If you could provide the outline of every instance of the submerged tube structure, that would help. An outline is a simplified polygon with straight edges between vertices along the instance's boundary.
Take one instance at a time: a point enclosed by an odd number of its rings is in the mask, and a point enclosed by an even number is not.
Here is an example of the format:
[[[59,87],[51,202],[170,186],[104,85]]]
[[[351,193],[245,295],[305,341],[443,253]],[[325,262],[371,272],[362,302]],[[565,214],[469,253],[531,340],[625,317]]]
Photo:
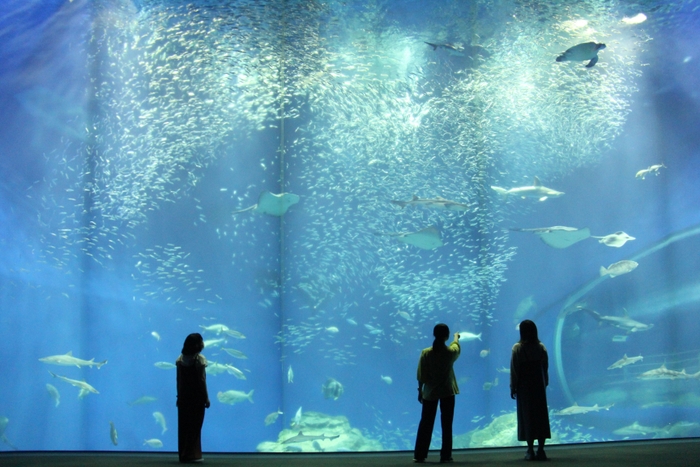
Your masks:
[[[554,343],[555,365],[559,381],[561,388],[569,403],[573,404],[575,400],[570,389],[565,373],[562,356],[562,337],[566,318],[572,311],[571,307],[588,294],[597,286],[604,281],[611,278],[607,275],[593,279],[566,297],[559,311],[555,328]],[[696,225],[667,236],[656,243],[630,258],[630,260],[638,262],[644,258],[663,249],[672,244],[700,234],[700,225]]]

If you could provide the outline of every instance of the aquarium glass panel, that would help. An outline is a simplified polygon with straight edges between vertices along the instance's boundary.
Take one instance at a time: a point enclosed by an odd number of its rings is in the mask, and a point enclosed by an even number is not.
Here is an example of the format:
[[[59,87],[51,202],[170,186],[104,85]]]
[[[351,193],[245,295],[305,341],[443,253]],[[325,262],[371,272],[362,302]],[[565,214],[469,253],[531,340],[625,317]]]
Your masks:
[[[175,362],[189,333],[203,334],[210,407],[206,412],[201,440],[205,452],[312,452],[413,450],[420,415],[416,375],[419,352],[433,344],[432,327],[441,322],[460,335],[454,432],[454,448],[517,446],[516,402],[510,397],[510,360],[521,320],[534,320],[549,358],[547,397],[553,444],[700,436],[700,351],[699,336],[700,166],[700,11],[694,1],[364,0],[43,0],[6,0],[0,12],[0,450],[178,451]],[[440,447],[441,429],[437,423],[431,447]]]

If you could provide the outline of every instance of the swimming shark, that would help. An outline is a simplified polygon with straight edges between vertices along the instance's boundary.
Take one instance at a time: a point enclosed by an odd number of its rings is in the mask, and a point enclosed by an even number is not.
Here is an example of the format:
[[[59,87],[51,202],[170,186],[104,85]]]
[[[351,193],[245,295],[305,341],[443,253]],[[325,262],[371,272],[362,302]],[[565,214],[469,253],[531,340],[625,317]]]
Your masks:
[[[614,430],[613,433],[617,435],[624,436],[645,436],[649,434],[656,434],[664,432],[664,428],[649,426],[643,426],[636,421],[630,425]]]
[[[659,380],[668,379],[672,380],[681,379],[700,379],[700,371],[689,375],[684,368],[682,371],[668,370],[663,363],[659,368],[647,371],[637,376],[638,379],[647,380]]]
[[[557,191],[547,187],[543,186],[538,178],[534,177],[533,186],[528,186],[516,187],[508,189],[496,186],[491,186],[492,189],[504,197],[511,195],[518,196],[524,199],[527,198],[536,198],[540,201],[544,201],[548,198],[555,198],[563,195],[566,193]]]
[[[561,410],[552,412],[552,415],[560,416],[573,415],[583,414],[591,412],[596,412],[602,410],[607,410],[614,405],[613,403],[599,407],[597,403],[593,406],[579,406],[575,402],[574,405]]]
[[[281,442],[281,444],[298,443],[317,440],[327,440],[325,439],[331,440],[335,439],[339,437],[339,435],[331,436],[325,436],[325,434],[319,435],[304,435],[302,431],[299,431],[299,433],[292,437],[288,438]]]
[[[590,230],[586,228],[581,229],[563,226],[553,226],[549,227],[524,229],[520,228],[511,228],[510,231],[530,232],[540,237],[543,242],[552,247],[561,249],[566,248],[580,241],[590,237]]]
[[[424,43],[430,46],[435,50],[439,48],[443,48],[459,52],[464,50],[464,47],[460,45],[456,44],[444,43],[435,43],[425,42],[424,40]]]
[[[91,392],[96,394],[100,394],[97,390],[85,381],[80,381],[68,378],[67,377],[55,374],[49,371],[52,376],[59,379],[80,389],[81,390],[81,394],[85,394],[87,392]]]
[[[620,368],[643,360],[643,357],[640,355],[636,357],[628,357],[625,353],[622,359],[618,360],[607,368],[608,370]]]
[[[259,195],[258,203],[250,207],[240,210],[233,211],[234,214],[250,211],[266,214],[279,217],[285,214],[289,207],[299,202],[300,198],[298,195],[290,193],[275,194],[268,191],[264,191]]]
[[[83,366],[87,366],[90,367],[95,366],[99,369],[102,366],[107,363],[107,359],[101,362],[94,362],[94,358],[90,360],[85,360],[77,358],[72,356],[72,350],[67,353],[62,355],[57,355],[40,358],[39,361],[49,364],[65,366],[76,366],[79,368]]]
[[[604,316],[593,310],[579,306],[578,309],[589,313],[597,320],[601,323],[604,323],[625,330],[627,333],[645,331],[649,330],[655,325],[651,324],[645,324],[629,318],[627,310],[623,308],[624,316],[620,317],[616,316]]]
[[[404,209],[407,206],[421,206],[427,208],[454,211],[468,211],[471,207],[468,205],[452,201],[439,197],[432,199],[423,199],[419,198],[414,194],[410,201],[391,200],[391,203],[399,206]]]
[[[394,233],[392,232],[387,233],[379,232],[375,232],[375,235],[383,235],[396,237],[398,241],[424,249],[428,250],[437,248],[443,246],[444,244],[441,239],[441,232],[435,226],[431,226],[416,232],[407,232],[403,233],[399,232]]]

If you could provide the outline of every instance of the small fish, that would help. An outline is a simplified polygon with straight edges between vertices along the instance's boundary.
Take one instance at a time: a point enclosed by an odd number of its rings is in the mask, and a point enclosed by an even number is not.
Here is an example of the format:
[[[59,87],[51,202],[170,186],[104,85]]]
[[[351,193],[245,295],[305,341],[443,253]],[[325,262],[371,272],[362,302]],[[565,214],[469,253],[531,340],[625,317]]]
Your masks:
[[[51,397],[54,401],[55,403],[55,407],[58,407],[60,403],[60,394],[58,390],[53,385],[46,383],[46,388]]]
[[[488,391],[492,389],[494,387],[498,386],[499,381],[497,377],[496,377],[493,382],[485,382],[483,385],[483,390]]]
[[[162,434],[164,434],[167,429],[165,418],[161,412],[155,411],[157,412],[153,412],[153,416],[156,422],[162,429],[161,435]]]
[[[136,406],[143,405],[154,402],[158,399],[157,398],[150,396],[143,396],[133,401],[129,402],[128,403],[129,406]]]
[[[118,444],[118,434],[115,426],[113,422],[111,420],[110,423],[110,438],[113,445],[117,446]]]
[[[496,372],[510,374],[510,369],[505,367],[505,366],[500,367],[502,368],[497,368]]]
[[[163,444],[161,440],[157,439],[146,439],[143,444],[148,446],[152,448],[159,448],[163,447]]]
[[[220,402],[231,405],[242,402],[246,400],[253,404],[253,398],[252,398],[254,390],[250,390],[250,392],[246,394],[246,393],[242,391],[233,390],[229,390],[221,393],[221,391],[217,393],[217,398]]]
[[[463,331],[465,332],[459,332],[459,341],[462,342],[462,341],[467,342],[472,341],[477,339],[481,341],[482,339],[481,340],[482,333],[476,334],[469,332]]]
[[[487,357],[490,353],[490,349],[483,349],[485,350],[481,350],[479,355],[480,355],[481,358],[483,358]]]
[[[153,331],[152,333],[151,331],[151,336],[152,336],[157,340],[155,341],[160,341],[161,339],[160,335],[155,331]]]
[[[355,326],[359,325],[358,324],[355,320],[351,318],[347,318],[346,321],[347,322],[352,325]]]
[[[227,329],[229,330],[225,331],[225,334],[231,337],[238,339],[246,339],[246,336],[244,335],[240,332],[232,329]]]
[[[229,364],[225,364],[224,367],[228,373],[234,376],[238,379],[242,380],[246,380],[247,379],[243,372],[237,368]]]
[[[387,384],[389,385],[393,383],[393,381],[391,377],[390,376],[386,376],[380,375],[381,379]]]
[[[302,418],[302,407],[300,406],[291,422],[291,427],[299,426],[301,422]]]
[[[328,399],[338,400],[344,392],[344,388],[342,384],[333,378],[328,378],[322,386],[322,392],[327,400]]]
[[[293,383],[294,377],[294,373],[291,365],[289,365],[287,374],[288,382],[289,383]]]
[[[218,338],[220,339],[212,339],[204,340],[204,344],[205,348],[214,347],[219,347],[223,344],[227,343],[227,340],[223,338]]]
[[[228,348],[222,348],[222,351],[223,350],[231,356],[235,358],[242,359],[247,359],[248,357],[242,352],[234,349]]]
[[[620,21],[628,25],[633,25],[640,24],[647,20],[647,16],[646,15],[642,13],[638,13],[638,14],[632,17],[625,17]]]
[[[332,326],[325,328],[326,331],[332,334],[335,334],[339,332],[339,329],[335,326]]]
[[[620,275],[628,273],[632,271],[637,268],[638,264],[637,262],[629,260],[623,260],[612,264],[606,268],[601,265],[600,272],[600,277],[608,275],[612,278],[616,277]]]
[[[228,333],[229,329],[226,325],[220,324],[214,324],[209,326],[199,325],[200,329],[201,328],[206,332],[211,332],[217,334],[215,335],[219,335],[223,332],[224,333]]]
[[[646,176],[652,173],[654,173],[657,177],[659,174],[659,169],[663,168],[667,168],[666,167],[663,163],[661,164],[653,165],[649,167],[646,169],[641,170],[636,173],[635,178],[640,178],[644,180]]]
[[[154,366],[160,369],[167,370],[176,368],[176,365],[172,363],[168,362],[161,361],[159,362],[154,363]]]
[[[268,426],[275,423],[280,415],[284,414],[278,408],[278,411],[270,413],[270,414],[266,416],[264,420],[265,426]]]

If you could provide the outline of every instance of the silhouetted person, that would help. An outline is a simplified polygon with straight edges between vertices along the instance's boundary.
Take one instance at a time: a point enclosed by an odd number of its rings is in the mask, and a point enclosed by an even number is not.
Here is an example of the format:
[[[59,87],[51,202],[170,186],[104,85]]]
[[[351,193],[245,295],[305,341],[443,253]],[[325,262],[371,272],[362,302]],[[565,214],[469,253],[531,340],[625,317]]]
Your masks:
[[[435,338],[432,346],[423,350],[420,357],[417,371],[418,387],[418,399],[422,406],[422,412],[414,452],[414,462],[422,463],[427,457],[431,441],[433,428],[439,401],[441,416],[442,438],[442,445],[440,455],[440,462],[452,462],[452,427],[455,403],[455,396],[459,391],[453,369],[453,364],[460,355],[459,333],[455,333],[453,342],[449,346],[445,346],[450,334],[448,326],[444,324],[439,324],[434,327],[433,334]]]
[[[206,383],[206,373],[205,368],[207,363],[205,357],[200,354],[204,347],[203,337],[198,333],[194,333],[187,336],[183,346],[182,353],[176,361],[177,373],[178,438],[178,449],[180,462],[202,462],[201,433],[206,408],[210,408],[210,403]]]
[[[546,348],[538,339],[537,327],[532,320],[523,320],[519,326],[521,340],[513,346],[512,351],[510,379],[511,398],[517,401],[518,441],[527,441],[528,449],[524,460],[548,460],[544,451],[545,439],[551,437],[546,396],[546,387],[548,383],[548,356]],[[536,455],[533,446],[536,438],[538,442],[538,450]]]

